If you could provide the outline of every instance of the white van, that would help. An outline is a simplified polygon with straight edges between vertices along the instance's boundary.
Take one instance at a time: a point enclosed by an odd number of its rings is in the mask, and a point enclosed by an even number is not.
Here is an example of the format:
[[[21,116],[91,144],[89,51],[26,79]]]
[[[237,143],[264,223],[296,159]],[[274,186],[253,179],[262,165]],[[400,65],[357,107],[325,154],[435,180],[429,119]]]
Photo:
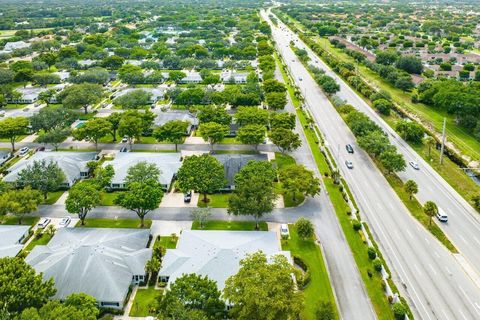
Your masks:
[[[448,220],[448,216],[446,212],[441,208],[440,207],[438,208],[437,219],[442,222],[447,222]]]

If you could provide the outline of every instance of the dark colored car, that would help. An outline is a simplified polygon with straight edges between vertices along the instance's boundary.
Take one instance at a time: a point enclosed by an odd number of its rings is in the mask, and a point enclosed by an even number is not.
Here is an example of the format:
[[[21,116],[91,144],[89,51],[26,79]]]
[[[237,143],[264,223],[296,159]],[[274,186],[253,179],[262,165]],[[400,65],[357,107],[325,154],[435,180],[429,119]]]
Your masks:
[[[354,150],[352,146],[353,145],[347,144],[346,147],[347,152],[353,154],[354,152]]]
[[[128,149],[126,147],[122,147],[120,150],[120,152],[124,152],[122,153],[127,152],[128,152]]]
[[[186,203],[190,203],[191,201],[192,196],[192,192],[191,191],[187,191],[189,192],[184,193],[184,202]]]

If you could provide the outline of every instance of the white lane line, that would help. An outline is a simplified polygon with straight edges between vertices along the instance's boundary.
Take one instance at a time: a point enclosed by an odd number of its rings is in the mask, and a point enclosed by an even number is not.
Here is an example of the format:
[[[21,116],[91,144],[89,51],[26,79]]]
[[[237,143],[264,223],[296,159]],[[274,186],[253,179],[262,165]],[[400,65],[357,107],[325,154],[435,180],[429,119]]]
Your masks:
[[[477,305],[473,303],[470,298],[462,287],[460,285],[458,286],[467,300],[473,307],[473,308],[476,312],[476,313],[480,315],[480,312],[475,308],[476,306]]]
[[[391,210],[394,211],[395,211],[395,209],[392,203],[390,202],[388,202],[388,204]]]
[[[464,243],[468,245],[469,244],[467,240],[460,234],[459,235],[460,237]]]
[[[469,320],[468,319],[465,315],[461,310],[462,309],[458,309],[459,313],[462,315],[463,319]]]
[[[437,275],[437,273],[434,267],[430,264],[429,265],[429,266],[435,276]]]
[[[413,236],[409,229],[406,229],[407,234],[411,237],[410,238],[414,239],[413,238]]]
[[[447,267],[445,267],[445,268],[447,272],[447,273],[451,275],[452,274],[449,268]]]
[[[440,259],[440,256],[437,251],[434,251],[435,256]]]
[[[473,238],[477,243],[478,244],[480,245],[480,243],[479,239],[475,236],[473,236]]]
[[[427,237],[424,237],[425,240],[428,245],[430,243]]]
[[[420,269],[417,264],[414,264],[414,268],[415,267],[417,271],[420,276],[422,275],[422,273]]]

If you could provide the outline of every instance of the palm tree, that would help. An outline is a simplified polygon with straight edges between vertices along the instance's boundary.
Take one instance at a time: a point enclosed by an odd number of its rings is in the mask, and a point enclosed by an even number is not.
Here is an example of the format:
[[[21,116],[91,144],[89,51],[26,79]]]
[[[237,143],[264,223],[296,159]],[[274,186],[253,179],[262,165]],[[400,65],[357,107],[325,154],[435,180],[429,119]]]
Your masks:
[[[430,157],[431,152],[431,148],[436,146],[436,140],[431,136],[426,136],[423,140],[425,145],[429,146],[428,147],[428,156]]]
[[[436,204],[432,201],[428,201],[424,204],[423,209],[425,214],[430,218],[429,222],[429,226],[431,226],[432,219],[438,212],[438,208]]]
[[[412,200],[413,193],[414,194],[418,193],[418,185],[415,181],[411,180],[409,180],[405,183],[404,188],[405,190],[409,195],[410,200]]]
[[[340,174],[338,170],[334,170],[331,172],[331,176],[334,181],[335,184],[339,184],[340,180]]]
[[[150,282],[154,283],[157,274],[160,269],[161,265],[160,261],[155,257],[146,262],[145,268],[146,272],[150,274]]]

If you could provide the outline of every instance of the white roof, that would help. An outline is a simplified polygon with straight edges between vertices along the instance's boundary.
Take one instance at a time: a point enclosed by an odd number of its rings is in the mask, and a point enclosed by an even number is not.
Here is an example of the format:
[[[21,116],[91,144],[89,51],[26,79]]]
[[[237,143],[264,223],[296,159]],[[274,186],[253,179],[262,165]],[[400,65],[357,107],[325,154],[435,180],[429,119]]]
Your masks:
[[[65,174],[66,179],[65,183],[72,183],[80,178],[80,172],[87,172],[87,163],[92,160],[96,160],[97,152],[74,152],[62,151],[64,152],[56,151],[57,152],[44,151],[42,152],[37,152],[29,158],[20,160],[7,170],[10,172],[5,176],[4,181],[10,182],[14,182],[18,179],[18,174],[28,166],[33,164],[36,161],[56,162]]]
[[[6,225],[0,225],[0,258],[9,257],[13,257],[17,255],[23,247],[23,244],[20,243],[20,241],[30,228],[30,226]]]
[[[44,279],[54,278],[57,291],[55,298],[62,299],[73,293],[83,292],[94,297],[97,301],[122,302],[126,296],[134,275],[145,275],[145,263],[151,258],[152,250],[146,248],[151,230],[140,229],[86,228],[60,228],[47,245],[37,245],[27,257],[26,262],[32,266],[38,272],[42,272]]]
[[[176,249],[168,249],[166,254],[162,262],[162,267],[159,273],[160,276],[169,276],[169,283],[171,283],[184,274],[195,273],[216,281],[219,290],[223,290],[226,280],[231,276],[237,273],[240,267],[239,262],[247,256],[245,255],[261,251],[269,257],[280,254],[284,255],[291,262],[290,252],[281,250],[279,241],[275,232],[261,231],[198,231],[186,230],[182,232]]]
[[[182,164],[180,160],[181,154],[179,153],[147,152],[117,152],[114,159],[111,161],[105,161],[102,166],[112,165],[114,169],[115,174],[111,182],[113,184],[123,184],[128,173],[128,169],[140,162],[154,163],[160,171],[160,183],[169,186],[172,179]]]
[[[31,46],[29,43],[22,41],[18,41],[14,42],[9,42],[5,44],[4,49],[6,51],[12,51],[16,49],[20,49],[27,48]]]

